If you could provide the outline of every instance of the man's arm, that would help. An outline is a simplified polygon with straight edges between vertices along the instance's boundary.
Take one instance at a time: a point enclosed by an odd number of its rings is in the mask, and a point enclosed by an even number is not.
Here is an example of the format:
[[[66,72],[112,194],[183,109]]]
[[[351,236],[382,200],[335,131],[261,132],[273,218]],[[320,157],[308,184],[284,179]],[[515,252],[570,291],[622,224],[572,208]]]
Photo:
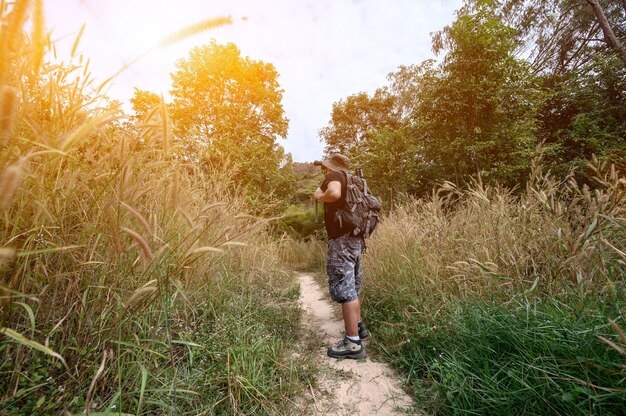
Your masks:
[[[341,198],[341,183],[338,181],[331,181],[328,186],[325,192],[318,188],[316,190],[313,195],[315,199],[324,202],[335,202]]]

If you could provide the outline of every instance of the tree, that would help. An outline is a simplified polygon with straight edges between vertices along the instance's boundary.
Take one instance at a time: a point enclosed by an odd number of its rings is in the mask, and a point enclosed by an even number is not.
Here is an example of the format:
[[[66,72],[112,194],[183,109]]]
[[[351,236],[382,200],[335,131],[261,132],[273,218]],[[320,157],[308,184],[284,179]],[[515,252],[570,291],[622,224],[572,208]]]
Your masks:
[[[622,0],[622,6],[615,0],[511,0],[504,2],[494,2],[498,12],[507,23],[516,28],[519,47],[517,53],[526,56],[537,73],[560,75],[568,71],[584,67],[596,54],[617,53],[624,59],[624,43],[626,39],[626,29],[623,23],[626,6]],[[469,0],[464,8],[474,7],[479,0]]]
[[[182,59],[176,63],[177,71],[172,74],[173,86],[171,93],[174,99],[172,113],[178,127],[185,135],[202,141],[210,145],[219,145],[224,137],[243,145],[248,141],[261,141],[273,144],[275,139],[286,136],[288,124],[281,102],[283,93],[277,81],[278,74],[273,65],[241,57],[239,49],[232,42],[222,46],[212,40],[211,44],[193,48],[188,59]]]
[[[473,175],[480,174],[485,180],[496,180],[508,185],[515,185],[523,176],[530,160],[530,154],[535,146],[536,109],[541,97],[536,78],[532,74],[528,63],[515,57],[514,53],[517,47],[515,29],[505,24],[495,11],[491,1],[478,1],[475,7],[463,9],[454,23],[436,34],[433,39],[433,48],[436,52],[447,51],[439,68],[423,69],[420,103],[415,114],[416,133],[424,143],[425,157],[432,167],[434,177],[464,183]]]
[[[373,105],[375,98],[362,93],[334,104],[330,125],[320,131],[328,152],[345,150],[355,163],[366,168],[371,186],[395,199],[398,193],[423,194],[439,181],[450,180],[462,185],[478,174],[487,182],[497,182],[512,187],[523,182],[538,143],[545,142],[544,159],[552,170],[564,170],[583,163],[593,155],[612,162],[623,160],[626,153],[626,84],[626,69],[619,49],[625,44],[626,28],[622,23],[626,4],[607,0],[466,0],[453,23],[433,35],[433,51],[443,55],[440,61],[428,60],[418,65],[404,65],[388,76],[390,84],[378,90],[386,105]]]
[[[326,143],[325,153],[329,154],[339,152],[349,157],[353,167],[363,168],[366,173],[369,184],[376,193],[384,198],[386,203],[392,203],[399,194],[404,194],[415,191],[417,178],[415,173],[420,163],[417,151],[418,146],[411,142],[407,133],[405,117],[408,113],[410,89],[398,79],[390,87],[378,88],[372,96],[362,92],[348,97],[334,104],[329,125],[320,130],[320,136]]]
[[[213,169],[227,166],[234,171],[234,178],[240,186],[248,186],[252,200],[256,201],[259,207],[270,201],[275,201],[289,190],[289,169],[284,168],[290,162],[275,140],[286,137],[288,125],[281,102],[283,94],[277,80],[278,74],[273,65],[241,56],[239,49],[233,44],[220,45],[213,41],[208,45],[193,48],[188,58],[178,61],[176,65],[177,70],[171,75],[173,82],[171,93],[174,100],[171,106],[172,118],[176,126],[176,134],[179,139],[193,145],[189,147],[199,154],[188,155]]]
[[[333,104],[330,123],[327,127],[320,129],[319,134],[321,138],[326,144],[325,152],[329,154],[337,152],[342,153],[349,157],[363,151],[362,147],[370,131],[388,127],[393,128],[399,127],[399,118],[396,110],[396,97],[390,94],[386,88],[378,88],[371,98],[367,93],[362,92],[350,96]]]
[[[551,163],[551,168],[562,175],[572,167],[584,165],[592,155],[611,161],[618,161],[623,158],[626,151],[626,115],[623,110],[626,104],[626,62],[624,48],[626,37],[626,28],[623,23],[626,3],[612,0],[513,0],[502,4],[500,12],[504,18],[518,29],[519,53],[525,53],[532,63],[533,71],[541,76],[540,80],[546,99],[539,109],[538,140],[545,142],[546,162]]]
[[[624,63],[626,63],[626,49],[614,32],[602,6],[598,0],[587,0],[587,2],[592,8],[598,24],[602,31],[603,35],[602,41],[606,43],[611,48],[618,52]]]
[[[594,58],[588,66],[590,70],[583,72],[573,72],[563,76],[559,83],[549,89],[547,99],[540,109],[539,120],[538,139],[546,143],[547,154],[545,159],[556,173],[563,175],[573,167],[583,167],[593,155],[613,163],[623,163],[626,158],[626,103],[626,68],[617,57],[605,56],[600,55]]]
[[[413,140],[408,127],[394,129],[385,128],[372,132],[367,141],[367,152],[358,155],[353,162],[357,165],[364,168],[368,184],[377,196],[380,196],[385,206],[392,206],[398,200],[407,195],[414,195],[424,191],[427,179],[424,173],[425,164],[422,158],[422,152],[417,141]]]
[[[134,88],[134,96],[130,100],[134,113],[135,113],[134,117],[135,121],[141,122],[154,110],[159,106],[160,102],[160,98],[158,94],[146,90],[142,90],[138,88]]]

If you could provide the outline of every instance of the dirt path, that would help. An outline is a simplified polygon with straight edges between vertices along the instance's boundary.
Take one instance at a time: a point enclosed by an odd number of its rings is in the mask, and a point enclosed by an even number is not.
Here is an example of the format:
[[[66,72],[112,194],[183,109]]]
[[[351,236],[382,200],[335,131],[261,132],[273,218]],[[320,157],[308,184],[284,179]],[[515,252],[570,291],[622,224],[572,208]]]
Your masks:
[[[316,349],[319,353],[316,360],[322,374],[317,387],[309,390],[312,399],[306,414],[317,415],[375,415],[379,416],[415,414],[413,410],[413,401],[400,387],[397,374],[385,363],[377,362],[376,358],[368,350],[368,357],[364,360],[353,360],[349,359],[339,360],[327,357],[326,348],[341,338],[344,323],[338,318],[333,304],[329,301],[317,282],[310,275],[302,274],[299,277],[301,292],[299,301],[303,312],[303,329],[311,334],[316,341]]]

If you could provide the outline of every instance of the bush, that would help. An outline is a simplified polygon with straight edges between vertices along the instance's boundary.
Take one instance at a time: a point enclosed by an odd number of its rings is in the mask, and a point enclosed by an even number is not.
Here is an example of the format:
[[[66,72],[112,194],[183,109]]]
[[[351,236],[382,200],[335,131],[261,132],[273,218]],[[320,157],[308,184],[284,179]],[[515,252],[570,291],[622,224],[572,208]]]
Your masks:
[[[272,232],[277,235],[285,234],[294,239],[298,240],[325,239],[325,232],[323,214],[323,208],[319,209],[317,221],[314,210],[298,211],[296,207],[293,207],[285,213],[284,217],[277,220],[273,227]]]

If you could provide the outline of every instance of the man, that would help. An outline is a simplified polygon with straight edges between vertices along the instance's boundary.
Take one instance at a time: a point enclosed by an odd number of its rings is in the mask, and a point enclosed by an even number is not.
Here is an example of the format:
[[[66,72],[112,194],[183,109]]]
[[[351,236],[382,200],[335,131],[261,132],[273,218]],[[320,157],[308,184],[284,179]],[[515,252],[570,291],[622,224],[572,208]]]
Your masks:
[[[330,295],[333,300],[341,304],[346,335],[337,345],[328,349],[328,356],[336,358],[348,358],[357,359],[366,357],[365,348],[361,341],[369,335],[361,316],[359,296],[362,280],[362,255],[364,247],[364,241],[362,236],[354,236],[351,229],[344,228],[337,214],[345,205],[347,186],[347,178],[345,174],[349,172],[349,160],[346,156],[339,154],[334,154],[321,161],[315,161],[314,164],[321,167],[325,176],[323,183],[314,193],[315,199],[324,202],[324,220],[329,240],[327,254],[326,265]]]

